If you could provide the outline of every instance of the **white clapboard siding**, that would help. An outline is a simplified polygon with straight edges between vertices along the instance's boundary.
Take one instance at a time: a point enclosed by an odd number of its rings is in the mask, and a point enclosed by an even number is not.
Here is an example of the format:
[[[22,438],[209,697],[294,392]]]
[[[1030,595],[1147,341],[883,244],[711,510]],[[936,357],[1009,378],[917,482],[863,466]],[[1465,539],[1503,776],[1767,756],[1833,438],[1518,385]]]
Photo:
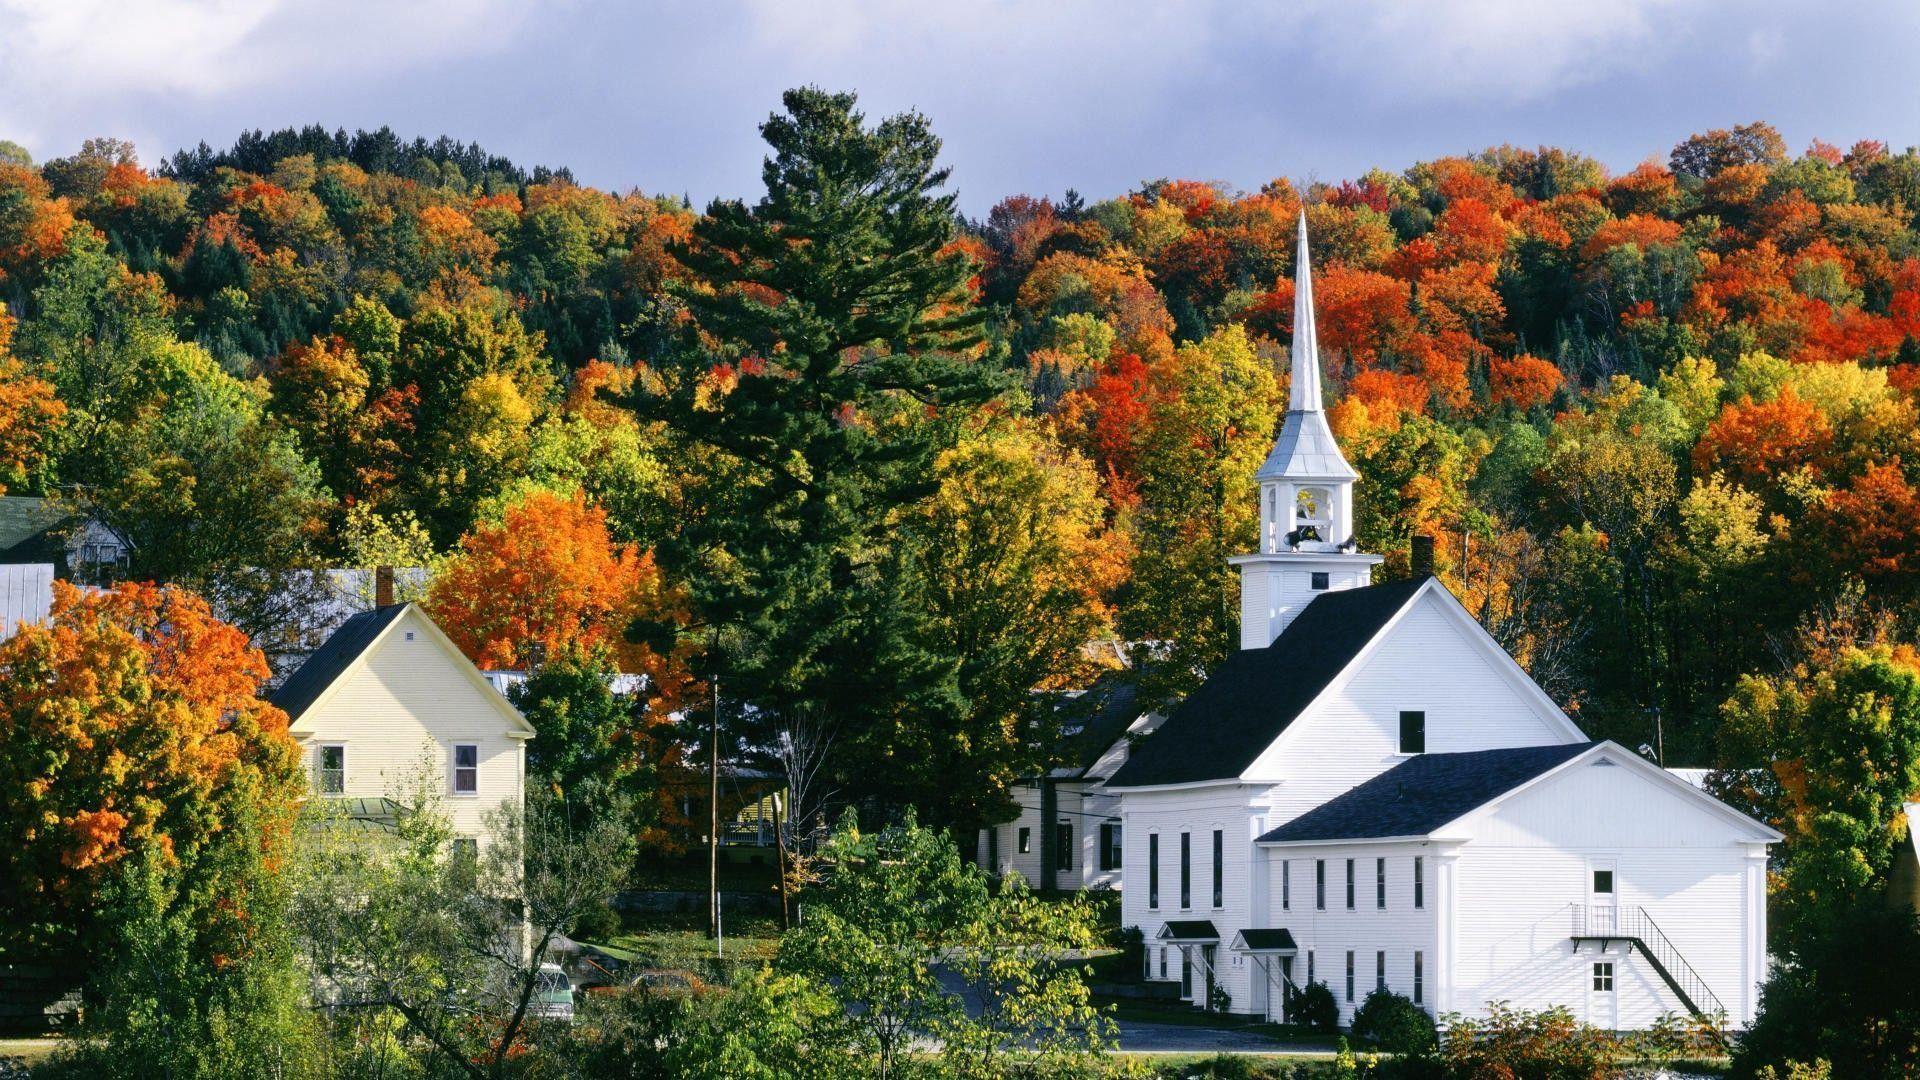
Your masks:
[[[1426,748],[1430,754],[1564,743],[1578,738],[1563,722],[1542,714],[1540,703],[1499,669],[1506,662],[1472,638],[1442,606],[1456,603],[1436,589],[1420,594],[1347,678],[1335,682],[1321,699],[1303,713],[1245,773],[1248,779],[1282,783],[1273,800],[1277,826],[1406,760],[1399,752],[1399,714],[1403,709],[1426,712]]]
[[[340,743],[346,747],[345,796],[402,797],[422,777],[436,794],[457,835],[476,839],[483,847],[492,841],[487,815],[503,805],[520,806],[524,789],[524,739],[510,737],[519,728],[504,712],[496,691],[461,668],[468,661],[449,649],[418,608],[411,608],[294,724],[309,768],[317,772],[321,745]],[[459,742],[479,746],[478,793],[456,796],[452,790],[452,753]]]
[[[1501,803],[1470,826],[1472,839],[1461,847],[1457,867],[1457,928],[1452,1009],[1479,1013],[1490,1000],[1505,1000],[1534,1009],[1560,1003],[1593,1020],[1590,974],[1594,945],[1584,945],[1577,957],[1571,940],[1575,906],[1588,903],[1589,874],[1596,859],[1615,867],[1620,909],[1643,908],[1725,1006],[1736,1026],[1752,1019],[1755,985],[1764,977],[1756,944],[1764,940],[1763,887],[1753,833],[1696,800],[1627,766],[1578,763]],[[1661,1013],[1685,1011],[1643,956],[1615,950],[1620,1027],[1644,1028]]]
[[[1439,898],[1435,885],[1436,864],[1429,844],[1354,844],[1271,848],[1268,852],[1270,925],[1289,929],[1299,950],[1294,967],[1295,982],[1305,986],[1311,951],[1315,978],[1332,989],[1343,1023],[1350,1021],[1353,1011],[1375,987],[1377,953],[1385,951],[1387,987],[1410,998],[1414,993],[1414,955],[1422,954],[1421,1004],[1433,1010],[1439,957],[1436,946]],[[1354,997],[1348,1000],[1345,983],[1345,952],[1356,953]],[[1325,908],[1318,905],[1315,865],[1324,861],[1326,876]],[[1355,881],[1354,908],[1346,907],[1346,863],[1354,863]],[[1414,859],[1422,859],[1422,906],[1415,907]],[[1380,860],[1385,860],[1386,904],[1380,907],[1377,885]],[[1283,888],[1283,874],[1290,874],[1291,888]]]

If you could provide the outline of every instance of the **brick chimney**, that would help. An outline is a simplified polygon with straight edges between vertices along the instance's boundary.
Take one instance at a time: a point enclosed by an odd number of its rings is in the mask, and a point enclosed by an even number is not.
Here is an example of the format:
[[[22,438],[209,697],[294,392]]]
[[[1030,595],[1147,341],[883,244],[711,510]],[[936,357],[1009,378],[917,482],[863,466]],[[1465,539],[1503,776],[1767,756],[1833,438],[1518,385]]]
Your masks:
[[[1413,576],[1420,577],[1432,575],[1434,571],[1434,563],[1435,541],[1433,536],[1423,534],[1412,537],[1410,560],[1410,569]]]
[[[394,567],[382,565],[375,568],[374,577],[375,603],[376,607],[388,607],[396,603]]]

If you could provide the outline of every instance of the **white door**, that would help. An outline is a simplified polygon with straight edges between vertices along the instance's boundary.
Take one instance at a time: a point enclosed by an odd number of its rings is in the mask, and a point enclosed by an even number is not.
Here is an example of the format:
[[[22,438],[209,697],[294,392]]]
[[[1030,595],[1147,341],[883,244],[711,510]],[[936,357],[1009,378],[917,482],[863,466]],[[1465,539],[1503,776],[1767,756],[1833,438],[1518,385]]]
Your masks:
[[[1594,1027],[1604,1030],[1617,1030],[1619,1023],[1619,1015],[1616,960],[1612,954],[1593,954],[1596,958],[1590,962],[1588,974],[1589,984],[1589,1023]]]
[[[1616,932],[1618,925],[1618,879],[1616,864],[1613,860],[1597,860],[1589,860],[1588,929],[1588,935],[1601,935]]]

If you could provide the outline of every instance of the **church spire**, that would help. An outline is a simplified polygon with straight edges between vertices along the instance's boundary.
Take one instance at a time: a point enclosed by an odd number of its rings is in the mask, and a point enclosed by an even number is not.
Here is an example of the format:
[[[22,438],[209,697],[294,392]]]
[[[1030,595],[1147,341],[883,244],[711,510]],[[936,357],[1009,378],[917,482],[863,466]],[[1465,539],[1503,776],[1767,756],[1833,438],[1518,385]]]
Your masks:
[[[1290,412],[1319,412],[1323,409],[1306,217],[1303,210],[1299,218],[1295,271],[1295,296],[1291,364]]]

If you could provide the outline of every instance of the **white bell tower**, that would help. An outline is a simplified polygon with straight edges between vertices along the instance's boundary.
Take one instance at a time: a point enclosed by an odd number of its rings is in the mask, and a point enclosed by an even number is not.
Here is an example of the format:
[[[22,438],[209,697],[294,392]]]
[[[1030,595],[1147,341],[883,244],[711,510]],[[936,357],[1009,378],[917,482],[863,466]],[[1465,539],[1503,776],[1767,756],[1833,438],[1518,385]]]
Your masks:
[[[1300,610],[1321,592],[1369,585],[1372,568],[1383,560],[1380,556],[1356,553],[1353,532],[1353,484],[1358,476],[1343,456],[1327,424],[1323,408],[1305,214],[1299,222],[1295,275],[1296,284],[1289,409],[1274,448],[1256,475],[1260,501],[1260,551],[1229,560],[1242,571],[1241,648],[1263,648],[1272,642]]]

